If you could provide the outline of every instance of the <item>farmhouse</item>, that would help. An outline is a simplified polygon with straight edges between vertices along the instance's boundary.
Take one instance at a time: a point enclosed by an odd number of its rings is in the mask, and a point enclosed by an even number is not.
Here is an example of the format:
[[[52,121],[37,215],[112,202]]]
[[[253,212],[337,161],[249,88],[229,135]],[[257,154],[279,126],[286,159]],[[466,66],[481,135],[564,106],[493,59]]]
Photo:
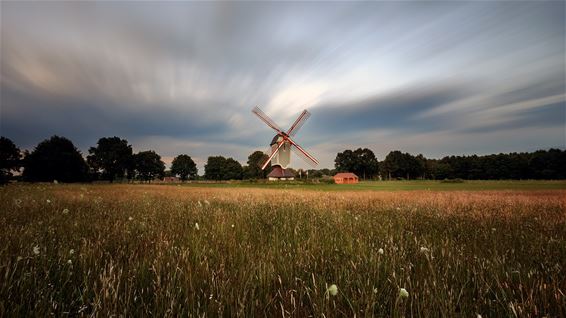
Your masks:
[[[337,174],[333,177],[336,184],[347,184],[358,183],[359,179],[354,173],[346,172],[348,173],[339,173]]]

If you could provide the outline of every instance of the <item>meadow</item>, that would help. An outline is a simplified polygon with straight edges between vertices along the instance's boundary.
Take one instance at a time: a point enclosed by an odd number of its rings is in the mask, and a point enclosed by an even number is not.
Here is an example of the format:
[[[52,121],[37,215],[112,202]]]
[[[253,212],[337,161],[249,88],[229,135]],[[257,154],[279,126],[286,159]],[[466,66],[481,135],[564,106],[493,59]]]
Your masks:
[[[415,189],[393,188],[374,191],[330,185],[318,187],[299,186],[295,188],[243,185],[88,185],[36,184],[8,185],[0,189],[0,316],[192,316],[196,317],[235,316],[400,317],[405,316],[442,317],[544,317],[566,316],[566,193],[562,182],[535,187],[496,185],[496,189],[475,191],[469,188],[471,183],[423,186]]]

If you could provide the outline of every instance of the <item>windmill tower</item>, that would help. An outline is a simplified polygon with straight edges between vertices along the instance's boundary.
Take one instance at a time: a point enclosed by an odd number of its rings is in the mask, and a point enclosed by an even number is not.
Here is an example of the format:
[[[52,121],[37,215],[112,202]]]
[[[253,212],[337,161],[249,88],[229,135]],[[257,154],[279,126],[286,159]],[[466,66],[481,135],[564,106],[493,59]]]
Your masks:
[[[268,176],[269,180],[294,180],[294,175],[287,169],[291,161],[291,151],[295,152],[296,154],[312,166],[318,165],[318,160],[308,153],[291,138],[295,136],[306,120],[310,117],[310,113],[306,109],[302,112],[289,129],[285,132],[270,118],[262,111],[257,106],[251,111],[277,133],[273,138],[270,144],[270,153],[268,158],[263,164],[261,168],[263,171],[271,161],[273,170]]]

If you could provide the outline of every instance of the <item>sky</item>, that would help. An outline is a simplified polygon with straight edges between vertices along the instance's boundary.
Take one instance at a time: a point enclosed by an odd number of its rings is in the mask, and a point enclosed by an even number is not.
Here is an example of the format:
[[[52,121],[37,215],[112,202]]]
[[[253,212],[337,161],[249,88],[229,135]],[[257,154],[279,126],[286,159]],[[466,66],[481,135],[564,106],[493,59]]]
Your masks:
[[[447,155],[484,154],[566,147],[565,2],[442,2],[128,2],[0,2],[0,7],[0,132],[23,149],[33,149],[37,143],[55,134],[70,138],[85,156],[100,137],[117,136],[127,139],[136,151],[156,150],[168,164],[177,154],[189,154],[197,163],[201,175],[208,155],[221,155],[245,162],[253,150],[266,151],[274,132],[251,113],[253,106],[258,106],[285,130],[304,108],[313,113],[294,139],[320,161],[319,168],[333,168],[337,151],[368,147],[382,160],[392,149],[437,159]],[[309,167],[295,156],[290,165],[295,168]]]

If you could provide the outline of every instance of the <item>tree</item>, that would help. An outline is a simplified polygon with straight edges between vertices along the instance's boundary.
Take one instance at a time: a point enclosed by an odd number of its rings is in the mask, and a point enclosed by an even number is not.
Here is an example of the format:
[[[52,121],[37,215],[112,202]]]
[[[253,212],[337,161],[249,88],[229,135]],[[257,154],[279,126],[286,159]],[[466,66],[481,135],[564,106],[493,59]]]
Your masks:
[[[222,180],[223,176],[223,168],[226,160],[227,159],[221,156],[210,156],[208,158],[204,168],[205,168],[205,179],[212,180]]]
[[[222,156],[210,156],[205,165],[205,179],[212,180],[224,180],[241,179],[243,174],[243,169],[240,163],[232,158],[227,159]]]
[[[261,151],[256,151],[249,155],[247,162],[248,166],[245,177],[251,179],[257,179],[266,178],[271,170],[271,163],[269,162],[265,169],[261,171],[261,165],[263,165],[268,158],[266,154]]]
[[[118,137],[106,137],[98,139],[97,147],[91,147],[89,150],[90,155],[86,158],[89,164],[96,172],[102,171],[102,179],[113,181],[117,178],[123,178],[126,170],[130,164],[132,153],[132,148],[125,139],[121,139]]]
[[[138,153],[134,155],[135,169],[139,178],[145,181],[150,181],[156,178],[163,178],[165,169],[165,164],[161,161],[161,157],[156,153],[150,150],[151,151],[143,151]]]
[[[0,184],[4,184],[13,176],[12,171],[19,171],[20,166],[21,164],[20,159],[21,157],[20,150],[11,140],[7,138],[2,136],[0,139]]]
[[[172,174],[180,176],[181,180],[185,181],[189,178],[194,178],[197,176],[198,170],[195,163],[190,156],[185,154],[181,154],[174,158],[172,162],[171,171]]]
[[[24,164],[23,179],[29,181],[51,181],[56,180],[64,182],[75,182],[86,180],[87,166],[79,150],[73,144],[70,140],[55,135],[49,139],[45,140],[38,144],[35,148],[24,160]]]
[[[242,179],[242,174],[243,170],[241,165],[239,162],[232,158],[228,158],[224,163],[224,165],[222,171],[223,179],[226,180],[238,180]]]
[[[373,152],[367,148],[359,148],[354,151],[348,150],[337,154],[335,161],[336,170],[340,172],[352,172],[364,179],[374,177],[378,172],[378,162]]]
[[[425,171],[425,166],[423,163],[424,157],[420,158],[415,157],[408,153],[403,153],[399,151],[391,151],[386,157],[381,166],[383,175],[390,179],[391,178],[404,178],[408,179],[415,178],[419,177],[423,175]]]

